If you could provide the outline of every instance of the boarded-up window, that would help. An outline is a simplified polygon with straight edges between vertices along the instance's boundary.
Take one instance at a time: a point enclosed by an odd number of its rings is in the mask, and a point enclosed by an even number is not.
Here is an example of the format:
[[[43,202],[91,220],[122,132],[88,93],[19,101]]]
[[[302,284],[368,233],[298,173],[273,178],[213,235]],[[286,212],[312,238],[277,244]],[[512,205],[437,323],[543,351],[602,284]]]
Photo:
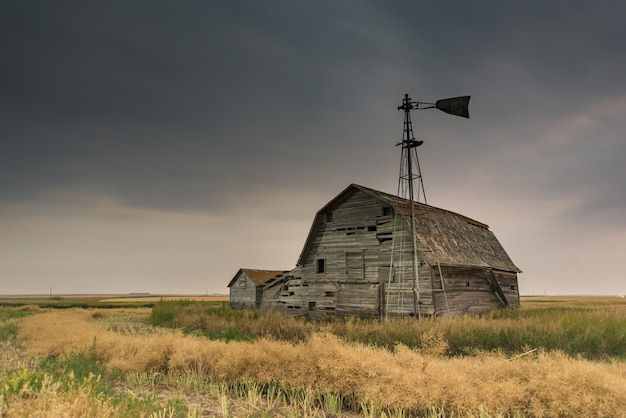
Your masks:
[[[346,252],[346,275],[348,279],[363,279],[363,255],[362,250],[358,252]]]

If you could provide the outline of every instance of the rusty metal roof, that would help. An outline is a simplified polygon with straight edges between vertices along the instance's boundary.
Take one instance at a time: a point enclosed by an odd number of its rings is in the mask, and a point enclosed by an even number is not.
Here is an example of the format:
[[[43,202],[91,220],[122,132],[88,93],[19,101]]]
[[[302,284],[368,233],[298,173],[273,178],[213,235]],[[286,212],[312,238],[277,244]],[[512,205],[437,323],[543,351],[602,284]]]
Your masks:
[[[522,272],[512,261],[489,227],[485,224],[460,214],[414,201],[415,217],[414,221],[418,252],[431,265],[476,266],[514,272]],[[318,217],[351,192],[359,190],[384,202],[393,208],[401,217],[406,228],[410,230],[410,201],[402,198],[362,186],[352,184],[317,213]],[[303,255],[307,247],[306,243]]]
[[[272,279],[276,277],[284,274],[288,272],[288,270],[263,270],[255,269],[241,268],[235,275],[228,285],[229,288],[236,279],[241,271],[256,285],[260,286],[265,284]]]

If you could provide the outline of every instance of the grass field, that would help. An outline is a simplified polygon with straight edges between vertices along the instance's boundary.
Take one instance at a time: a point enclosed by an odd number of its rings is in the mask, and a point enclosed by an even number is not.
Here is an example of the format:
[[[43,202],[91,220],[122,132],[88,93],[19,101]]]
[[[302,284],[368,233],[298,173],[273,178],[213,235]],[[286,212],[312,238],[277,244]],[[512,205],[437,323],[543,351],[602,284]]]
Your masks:
[[[209,295],[205,296],[191,295],[179,295],[173,296],[169,296],[143,296],[139,297],[129,296],[109,298],[99,300],[102,302],[157,302],[162,300],[166,301],[179,300],[185,300],[207,302],[229,302],[229,295]]]
[[[163,300],[167,301],[176,300],[182,300],[227,303],[230,298],[226,295],[147,295],[143,296],[129,295],[57,295],[53,296],[39,295],[34,296],[24,295],[0,295],[0,306],[17,306],[36,305],[42,307],[46,307],[59,309],[70,308],[105,308],[128,307],[151,307],[157,302]]]
[[[531,308],[540,305],[548,304],[554,307],[559,306],[582,307],[614,306],[620,309],[626,309],[626,298],[618,296],[522,296],[521,301],[525,309]]]
[[[320,322],[252,312],[230,311],[222,301],[153,300],[154,308],[127,306],[128,301],[96,301],[124,304],[112,309],[55,309],[35,303],[0,307],[0,416],[258,416],[348,416],[437,417],[626,416],[626,301],[621,298],[540,298],[524,298],[521,310],[497,312],[477,317],[440,318],[436,320],[383,322],[359,320]],[[515,337],[515,344],[505,343]]]

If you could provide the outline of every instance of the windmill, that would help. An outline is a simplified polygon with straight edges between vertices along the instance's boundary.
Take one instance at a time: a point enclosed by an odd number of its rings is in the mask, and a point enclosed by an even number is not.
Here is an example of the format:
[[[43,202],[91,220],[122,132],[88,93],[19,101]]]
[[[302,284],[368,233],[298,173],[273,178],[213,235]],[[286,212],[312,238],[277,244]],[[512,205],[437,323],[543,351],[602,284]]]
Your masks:
[[[408,235],[411,240],[409,251],[404,251],[406,242],[396,243],[396,227],[400,222],[400,214],[396,210],[396,220],[394,224],[394,240],[391,251],[391,264],[388,289],[392,288],[391,284],[394,268],[394,248],[401,256],[406,252],[411,254],[412,280],[412,295],[413,315],[417,318],[421,318],[420,307],[419,274],[416,236],[415,231],[415,202],[427,204],[425,191],[417,152],[417,148],[423,144],[423,140],[417,140],[414,136],[410,114],[411,110],[431,109],[435,108],[449,114],[469,118],[468,104],[471,96],[464,96],[439,100],[434,103],[421,102],[412,100],[406,93],[398,110],[404,110],[404,120],[403,139],[395,145],[401,147],[401,157],[398,187],[398,197],[410,202],[409,226],[411,231]],[[397,303],[404,303],[404,297],[397,297]],[[389,303],[389,295],[387,295],[387,304]],[[390,309],[387,305],[386,312]],[[401,234],[403,240],[405,234]],[[399,280],[404,281],[403,276]]]

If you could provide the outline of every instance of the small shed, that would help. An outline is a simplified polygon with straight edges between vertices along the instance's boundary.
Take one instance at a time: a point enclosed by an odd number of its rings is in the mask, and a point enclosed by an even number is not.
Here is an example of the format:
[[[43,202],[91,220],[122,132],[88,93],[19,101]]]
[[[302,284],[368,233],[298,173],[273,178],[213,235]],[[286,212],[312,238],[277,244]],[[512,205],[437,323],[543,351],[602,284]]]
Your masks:
[[[254,309],[260,307],[264,286],[288,271],[281,270],[265,270],[240,268],[228,285],[230,292],[230,307],[234,309]]]

